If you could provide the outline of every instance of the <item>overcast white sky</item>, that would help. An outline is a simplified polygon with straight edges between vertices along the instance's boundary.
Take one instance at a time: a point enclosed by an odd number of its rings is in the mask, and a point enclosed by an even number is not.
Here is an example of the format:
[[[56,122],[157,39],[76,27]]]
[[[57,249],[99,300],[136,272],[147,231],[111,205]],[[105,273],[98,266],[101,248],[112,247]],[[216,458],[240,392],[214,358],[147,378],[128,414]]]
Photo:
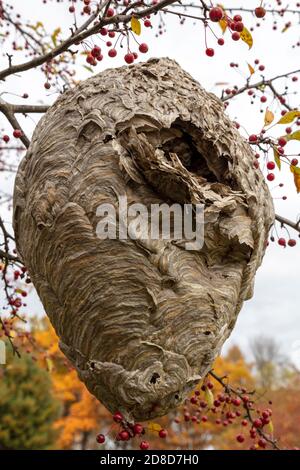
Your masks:
[[[271,31],[270,20],[265,21],[253,34],[254,40],[253,50],[249,51],[245,43],[232,41],[229,35],[225,35],[226,44],[222,48],[215,45],[213,37],[209,36],[209,46],[216,49],[215,58],[209,58],[205,56],[204,36],[202,24],[188,21],[184,27],[180,26],[176,17],[168,17],[167,22],[167,32],[156,39],[155,32],[144,28],[141,41],[149,43],[149,53],[142,58],[167,56],[173,58],[207,89],[218,94],[220,89],[216,82],[226,82],[242,85],[248,71],[247,62],[253,64],[257,57],[266,67],[266,77],[272,77],[282,73],[300,68],[300,47],[294,49],[290,46],[300,39],[300,29],[299,24],[292,27],[285,33]],[[300,337],[299,280],[300,242],[299,247],[283,249],[273,245],[268,248],[263,264],[257,274],[254,298],[245,303],[231,337],[225,345],[225,349],[233,343],[238,343],[247,351],[249,341],[258,335],[270,336],[278,340],[283,350],[299,361],[300,367]],[[49,30],[59,27],[67,34],[71,19],[66,0],[61,5],[53,1],[44,6],[41,0],[9,0],[33,24],[40,19]],[[26,72],[17,77],[10,78],[0,89],[22,95],[25,91],[30,95],[26,103],[51,102],[57,97],[43,89],[44,77],[36,72]],[[280,176],[276,170],[276,182],[270,186],[274,197],[288,195],[288,200],[284,202],[276,199],[275,203],[277,212],[294,219],[300,214],[299,196],[295,191],[291,174],[286,167]],[[230,117],[239,121],[251,133],[258,132],[262,128],[263,116],[260,112],[260,104],[250,106],[248,96],[232,102],[228,109]],[[122,54],[114,60],[107,58],[97,66],[97,73],[108,67],[123,65]],[[227,0],[222,2],[226,6],[238,6],[242,4],[249,8],[258,6],[258,0],[249,0],[241,2]],[[27,133],[31,133],[39,117],[36,116],[21,120]],[[4,178],[0,172],[0,185],[9,191],[13,188],[13,178]],[[33,296],[29,302],[32,313],[41,313],[42,307]],[[251,15],[245,15],[244,20],[248,28],[256,23]],[[81,65],[77,70],[81,79],[90,76]],[[1,212],[7,222],[10,222],[10,213],[1,206]],[[237,62],[241,65],[238,70],[228,67],[231,61]],[[274,187],[280,182],[285,182],[284,192]],[[13,96],[3,95],[13,103],[21,100]],[[1,70],[6,64],[6,58],[0,56]],[[292,105],[299,106],[299,98],[293,98]],[[278,113],[276,106],[271,105],[271,96],[268,101],[271,108]],[[18,57],[18,61],[23,61],[24,57],[21,52]],[[300,142],[295,148],[295,152],[300,152]],[[1,128],[6,125],[1,115]],[[293,90],[298,89],[300,80],[294,86]],[[255,75],[253,81],[259,80],[261,76]],[[290,6],[296,5],[296,1],[289,2]],[[220,31],[216,25],[215,30],[219,36]],[[297,234],[291,232],[295,239]],[[275,0],[269,3],[275,5]],[[284,20],[280,20],[281,27]],[[157,24],[157,19],[152,24]]]

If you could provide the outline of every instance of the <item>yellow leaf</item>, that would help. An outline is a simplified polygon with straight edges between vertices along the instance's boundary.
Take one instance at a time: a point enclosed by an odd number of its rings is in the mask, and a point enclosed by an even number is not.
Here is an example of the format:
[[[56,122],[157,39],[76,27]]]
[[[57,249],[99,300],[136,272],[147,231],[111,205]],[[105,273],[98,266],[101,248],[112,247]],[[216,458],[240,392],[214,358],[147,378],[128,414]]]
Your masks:
[[[285,135],[284,137],[287,141],[294,140],[300,140],[300,131],[298,131],[300,130],[296,131],[290,134]]]
[[[274,153],[274,160],[279,170],[281,170],[281,163],[280,156],[276,148],[273,149]]]
[[[227,17],[224,6],[222,4],[218,4],[216,5],[224,11],[224,15],[223,17],[218,23],[220,26],[223,34],[224,34],[226,30],[228,25],[227,18]]]
[[[61,28],[59,27],[57,28],[56,28],[51,36],[51,38],[55,47],[57,46],[57,38],[61,31]]]
[[[255,72],[254,68],[248,63],[248,67],[250,72],[251,77]]]
[[[294,181],[297,191],[298,194],[300,191],[300,174],[294,174]]]
[[[281,32],[284,33],[285,32],[290,28],[291,24],[292,23],[287,23],[284,27]]]
[[[272,422],[270,419],[270,421],[267,425],[266,427],[269,434],[273,435],[274,429],[274,427]]]
[[[264,125],[266,126],[270,125],[273,121],[274,119],[274,115],[272,111],[270,111],[267,107],[265,114],[264,121]]]
[[[290,168],[291,172],[300,176],[300,167],[295,166],[291,165]]]
[[[223,34],[224,34],[226,30],[228,25],[226,17],[225,17],[218,22],[221,28]]]
[[[240,34],[241,39],[249,46],[249,49],[251,49],[253,44],[253,38],[249,30],[248,30],[245,26],[243,30]]]
[[[150,422],[147,426],[148,430],[154,432],[158,432],[162,429],[160,425],[159,424],[154,422]]]
[[[278,122],[277,124],[287,124],[293,122],[296,118],[300,116],[300,111],[296,110],[292,111],[290,111],[285,114]]]
[[[36,31],[41,27],[43,28],[44,26],[42,22],[40,21],[38,22],[37,22],[35,26],[33,25],[28,25],[28,27],[34,30],[35,31]]]
[[[205,399],[210,409],[211,408],[213,407],[214,399],[213,393],[212,393],[210,389],[206,388],[205,393]]]
[[[53,362],[50,358],[46,358],[46,362],[47,368],[50,373],[53,371],[53,366],[54,368]]]
[[[291,171],[294,175],[294,181],[298,194],[300,191],[300,168],[295,166],[292,166],[291,164],[290,169]]]
[[[141,33],[141,24],[139,20],[136,17],[132,16],[131,21],[131,28],[133,32],[137,35],[140,35]]]

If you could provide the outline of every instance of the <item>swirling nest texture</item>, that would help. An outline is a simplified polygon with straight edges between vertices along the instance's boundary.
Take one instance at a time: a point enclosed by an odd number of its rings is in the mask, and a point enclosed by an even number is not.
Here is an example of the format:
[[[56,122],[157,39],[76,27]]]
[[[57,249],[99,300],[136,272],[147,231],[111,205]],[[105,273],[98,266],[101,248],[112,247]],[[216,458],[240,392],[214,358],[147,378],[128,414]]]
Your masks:
[[[120,410],[128,420],[145,420],[164,414],[181,403],[208,371],[234,326],[243,301],[251,297],[255,273],[262,260],[269,228],[274,218],[271,197],[260,170],[253,167],[254,156],[249,146],[226,115],[221,101],[206,91],[174,61],[165,59],[152,59],[145,63],[107,70],[64,93],[49,110],[37,125],[30,147],[18,170],[14,198],[14,224],[18,251],[28,269],[38,293],[60,339],[61,349],[74,365],[89,390],[112,412]],[[120,196],[126,196],[129,204],[142,203],[148,207],[154,203],[205,204],[205,244],[201,250],[186,250],[183,240],[119,239],[99,239],[96,234],[98,205],[110,203],[118,210]]]

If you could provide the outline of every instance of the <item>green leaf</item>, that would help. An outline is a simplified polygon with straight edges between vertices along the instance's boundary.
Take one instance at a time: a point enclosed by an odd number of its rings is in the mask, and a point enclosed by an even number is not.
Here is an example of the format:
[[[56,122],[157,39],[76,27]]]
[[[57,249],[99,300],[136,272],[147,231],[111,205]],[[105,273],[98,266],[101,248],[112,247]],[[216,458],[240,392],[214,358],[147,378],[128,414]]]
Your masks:
[[[90,72],[93,73],[94,71],[92,68],[86,65],[83,65],[84,68]]]
[[[59,33],[60,35],[61,29],[59,26],[58,28],[56,28],[51,36],[52,41],[55,47],[57,46],[57,40]]]

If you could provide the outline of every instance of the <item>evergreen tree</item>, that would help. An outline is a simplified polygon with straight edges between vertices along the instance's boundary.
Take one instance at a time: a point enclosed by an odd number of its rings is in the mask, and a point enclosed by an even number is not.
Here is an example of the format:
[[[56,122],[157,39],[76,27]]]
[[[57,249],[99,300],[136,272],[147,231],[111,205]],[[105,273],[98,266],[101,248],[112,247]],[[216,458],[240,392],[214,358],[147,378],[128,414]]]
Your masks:
[[[39,367],[35,361],[24,352],[20,358],[9,352],[9,346],[7,346],[8,355],[7,360],[7,364],[0,366],[0,450],[9,449],[18,450],[25,449],[29,450],[48,449],[52,447],[56,436],[52,424],[57,417],[59,412],[59,404],[53,397],[51,381],[47,372]]]

